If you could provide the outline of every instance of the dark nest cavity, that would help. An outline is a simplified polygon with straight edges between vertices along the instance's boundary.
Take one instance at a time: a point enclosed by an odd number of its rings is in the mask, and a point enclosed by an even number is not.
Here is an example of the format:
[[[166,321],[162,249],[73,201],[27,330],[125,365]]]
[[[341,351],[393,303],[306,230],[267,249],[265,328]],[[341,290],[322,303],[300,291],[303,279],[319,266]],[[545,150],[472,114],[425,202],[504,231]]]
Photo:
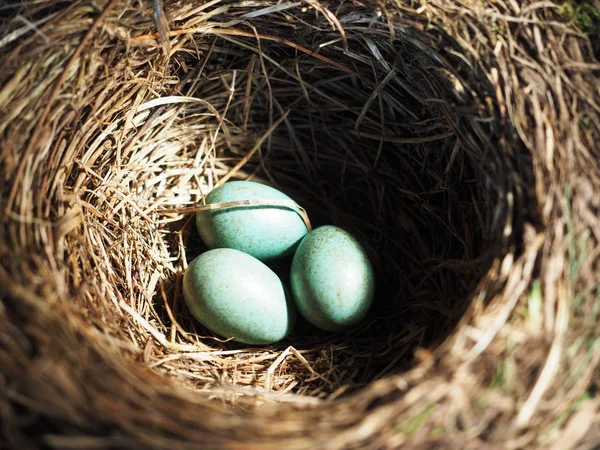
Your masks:
[[[434,349],[449,335],[469,305],[473,288],[492,263],[494,246],[490,232],[494,207],[490,201],[499,197],[494,187],[489,161],[493,156],[494,129],[489,127],[481,136],[474,135],[490,116],[465,92],[459,71],[452,73],[442,66],[440,58],[413,35],[411,29],[398,26],[392,30],[382,18],[352,9],[338,16],[337,31],[322,15],[292,7],[283,14],[257,15],[251,27],[215,28],[206,36],[191,38],[175,59],[173,76],[180,81],[171,96],[163,97],[162,115],[171,113],[172,129],[160,132],[163,139],[184,141],[183,172],[166,179],[163,160],[157,160],[153,169],[135,178],[144,182],[163,176],[165,200],[158,209],[159,222],[176,221],[160,237],[172,255],[180,255],[164,288],[154,301],[161,332],[191,345],[200,336],[211,336],[184,309],[179,287],[186,264],[203,249],[189,215],[212,187],[234,178],[265,181],[288,193],[307,209],[314,225],[335,224],[352,232],[366,245],[377,272],[378,284],[375,305],[368,319],[347,333],[322,333],[302,321],[288,340],[272,347],[248,348],[201,337],[207,352],[220,357],[202,369],[184,354],[154,365],[156,370],[174,369],[199,388],[206,388],[218,368],[218,382],[252,386],[325,398],[349,393],[380,377],[411,367],[416,348]],[[149,187],[141,194],[150,199],[161,198]],[[288,268],[284,260],[277,271],[285,280]],[[156,126],[167,117],[146,122]]]

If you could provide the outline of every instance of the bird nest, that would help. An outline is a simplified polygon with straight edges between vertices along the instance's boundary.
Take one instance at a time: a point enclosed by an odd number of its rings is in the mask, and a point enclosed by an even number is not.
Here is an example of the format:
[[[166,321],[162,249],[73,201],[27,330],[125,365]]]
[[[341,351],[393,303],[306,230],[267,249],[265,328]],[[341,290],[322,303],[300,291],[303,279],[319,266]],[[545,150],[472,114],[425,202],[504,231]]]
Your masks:
[[[0,441],[14,448],[181,448],[289,449],[474,448],[592,448],[600,439],[597,367],[600,361],[599,214],[600,67],[586,38],[562,17],[553,3],[444,1],[419,2],[247,2],[178,0],[173,2],[47,1],[3,5],[0,70]],[[233,179],[267,182],[287,193],[306,209],[313,224],[335,224],[351,232],[363,243],[376,269],[377,289],[373,310],[359,326],[345,332],[325,333],[301,321],[287,340],[258,348],[216,338],[192,318],[183,301],[180,281],[189,261],[205,250],[193,224],[194,213],[212,188]]]

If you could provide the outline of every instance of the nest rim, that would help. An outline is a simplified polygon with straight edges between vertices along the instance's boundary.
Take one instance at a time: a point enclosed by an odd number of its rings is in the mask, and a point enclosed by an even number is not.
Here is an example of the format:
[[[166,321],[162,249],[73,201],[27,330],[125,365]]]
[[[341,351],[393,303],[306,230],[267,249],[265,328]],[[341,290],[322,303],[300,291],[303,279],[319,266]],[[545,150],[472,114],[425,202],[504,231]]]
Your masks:
[[[555,176],[547,169],[553,165],[524,131],[524,122],[528,117],[539,118],[534,114],[516,114],[517,108],[524,108],[511,91],[499,92],[491,81],[499,76],[498,66],[489,67],[479,59],[479,67],[473,67],[470,53],[455,55],[444,46],[450,44],[457,45],[460,34],[443,20],[454,16],[451,5],[429,5],[422,10],[444,22],[445,28],[427,28],[421,14],[406,6],[380,5],[380,9],[371,9],[371,19],[387,18],[362,45],[372,51],[373,60],[385,67],[392,62],[380,53],[398,49],[375,40],[382,34],[396,44],[430,49],[428,65],[440,60],[445,73],[446,102],[419,113],[452,118],[444,123],[453,134],[447,136],[435,126],[428,130],[450,149],[458,148],[458,154],[448,149],[445,160],[434,160],[440,173],[428,174],[416,173],[409,175],[432,189],[436,186],[434,180],[442,179],[452,156],[462,163],[460,176],[450,168],[449,174],[463,181],[458,187],[468,186],[464,178],[473,178],[474,191],[449,190],[453,195],[449,205],[458,198],[460,203],[479,194],[471,209],[474,219],[467,225],[479,224],[480,237],[470,242],[476,234],[456,237],[453,229],[444,235],[437,229],[442,239],[457,239],[447,254],[434,254],[433,274],[453,270],[459,273],[477,273],[463,297],[467,302],[455,306],[460,312],[447,333],[439,339],[418,337],[414,341],[441,344],[434,349],[429,345],[419,346],[415,355],[418,364],[406,372],[387,375],[367,378],[368,382],[335,385],[326,393],[329,380],[315,387],[311,396],[325,395],[326,401],[292,393],[297,385],[288,371],[306,371],[305,383],[333,374],[338,379],[332,364],[315,372],[311,351],[286,343],[265,359],[265,349],[258,350],[246,363],[249,372],[256,372],[256,366],[264,374],[263,385],[272,388],[281,380],[287,380],[277,395],[257,388],[255,373],[242,382],[243,374],[232,372],[233,383],[225,385],[217,364],[226,365],[243,353],[243,349],[202,336],[186,318],[180,320],[177,301],[169,302],[166,298],[176,299],[180,292],[177,281],[182,270],[174,268],[171,279],[156,271],[137,272],[131,267],[147,265],[147,269],[156,269],[158,262],[173,265],[169,258],[175,255],[183,268],[189,258],[185,249],[196,249],[189,213],[181,203],[183,197],[189,206],[193,199],[182,194],[185,186],[173,182],[176,200],[171,204],[150,239],[137,242],[116,235],[114,231],[129,226],[140,226],[140,218],[149,213],[118,190],[124,186],[139,195],[147,187],[120,171],[122,166],[148,166],[158,161],[162,169],[176,167],[179,154],[171,151],[175,146],[195,166],[204,155],[200,152],[192,153],[180,142],[190,138],[199,145],[219,147],[207,121],[205,108],[212,112],[226,152],[212,160],[206,159],[213,173],[199,171],[192,173],[188,180],[201,173],[206,179],[197,182],[196,201],[215,183],[225,178],[255,179],[260,172],[269,181],[284,186],[298,182],[297,165],[312,177],[316,171],[331,172],[331,159],[305,150],[314,138],[303,141],[297,133],[299,123],[309,123],[305,116],[306,112],[338,118],[348,128],[349,119],[335,108],[303,101],[301,94],[289,99],[286,85],[295,75],[269,53],[285,61],[295,59],[298,69],[308,59],[314,71],[299,71],[302,75],[297,91],[303,93],[318,84],[314,92],[330,90],[322,98],[352,90],[359,104],[376,103],[372,91],[383,97],[390,84],[397,81],[392,75],[376,78],[369,95],[354,86],[349,72],[357,72],[357,66],[344,65],[325,51],[314,53],[287,37],[271,39],[272,35],[261,31],[264,16],[277,17],[281,26],[291,13],[289,9],[254,9],[245,16],[233,6],[225,5],[220,14],[225,18],[225,11],[252,21],[251,31],[242,31],[232,26],[241,22],[222,22],[205,12],[207,25],[194,23],[191,5],[175,3],[166,9],[170,19],[158,14],[158,35],[152,32],[132,37],[114,15],[117,2],[111,1],[98,10],[90,28],[89,19],[74,21],[73,30],[65,29],[63,37],[66,41],[76,35],[85,35],[73,54],[62,62],[64,71],[45,85],[56,87],[49,92],[50,100],[45,108],[38,106],[42,124],[53,122],[62,112],[50,107],[61,103],[60,88],[71,85],[71,94],[85,92],[69,69],[80,70],[84,66],[77,62],[80,55],[87,56],[84,45],[110,40],[134,55],[143,55],[144,49],[160,59],[160,53],[178,46],[177,36],[186,36],[183,32],[173,34],[165,23],[177,30],[193,30],[215,38],[204,43],[190,38],[187,49],[180,46],[178,50],[193,56],[194,52],[214,55],[217,60],[228,57],[237,64],[256,67],[256,72],[234,69],[231,75],[217,69],[211,76],[212,64],[207,58],[198,68],[208,74],[205,79],[193,85],[192,96],[184,92],[185,85],[162,76],[159,71],[149,71],[144,81],[150,88],[141,95],[128,97],[137,108],[137,113],[124,114],[115,122],[130,128],[129,137],[118,144],[116,153],[110,157],[104,144],[106,137],[119,127],[93,135],[90,114],[75,119],[73,115],[65,116],[82,125],[79,133],[73,132],[74,139],[61,148],[60,139],[40,147],[39,158],[10,161],[10,149],[31,153],[45,133],[61,138],[56,126],[50,132],[42,126],[26,128],[28,141],[19,140],[3,152],[4,173],[13,173],[3,207],[13,213],[4,216],[6,242],[12,243],[2,250],[11,259],[0,272],[10,302],[0,304],[0,318],[8,324],[35,324],[41,329],[51,329],[54,334],[36,342],[40,352],[47,356],[39,362],[54,373],[70,373],[72,388],[68,403],[61,408],[53,397],[44,397],[36,387],[42,380],[55,387],[55,392],[68,391],[69,382],[61,384],[60,377],[47,374],[40,378],[28,377],[33,387],[18,386],[10,392],[25,392],[27,396],[40,399],[58,416],[73,417],[75,411],[84,411],[84,417],[91,417],[105,406],[107,412],[100,414],[101,423],[115,423],[110,411],[123,410],[125,418],[115,426],[117,441],[133,446],[144,444],[160,449],[176,442],[185,446],[201,441],[202,445],[232,448],[267,448],[286,442],[290,448],[304,448],[308,445],[332,448],[386,445],[391,448],[400,443],[447,442],[469,441],[457,428],[462,420],[470,430],[481,427],[477,442],[496,441],[508,435],[517,448],[523,426],[533,430],[527,443],[545,443],[553,435],[549,424],[561,408],[548,412],[537,393],[545,371],[553,370],[552,381],[570,380],[559,368],[548,365],[547,354],[560,343],[577,340],[576,332],[569,328],[568,321],[579,320],[585,310],[593,311],[596,303],[592,298],[595,288],[588,275],[553,278],[559,285],[576,286],[582,292],[579,306],[571,311],[563,295],[552,297],[550,266],[560,259],[560,251],[572,256],[572,246],[560,247],[567,238],[560,227],[550,229],[546,224],[565,220],[567,233],[592,239],[576,246],[593,246],[594,231],[582,231],[574,216],[584,225],[590,222],[589,215],[595,218],[596,210],[588,191],[596,181],[597,171],[585,176],[571,168],[577,176],[568,194],[566,213],[556,215],[537,200],[552,196],[541,191],[540,180],[549,179],[552,187],[559,186],[565,175],[561,173]],[[354,191],[356,207],[339,193],[339,180],[321,184],[317,183],[306,204],[324,207],[319,200],[325,191],[336,207],[323,214],[335,223],[347,224],[363,238],[376,229],[397,230],[398,218],[390,218],[393,207],[386,210],[386,220],[379,220],[372,212],[383,206],[370,204],[361,197],[362,193],[381,192],[381,186],[391,186],[375,177],[388,178],[392,172],[372,168],[364,175],[365,162],[359,158],[368,151],[354,154],[334,126],[323,127],[318,143],[339,143],[337,161],[364,188]],[[526,377],[509,392],[501,379],[504,391],[500,393],[490,387],[495,383],[497,352],[510,354],[507,341],[521,335],[532,348],[536,367],[525,373]],[[309,1],[309,12],[295,12],[300,20],[311,14],[322,16],[316,29],[323,34],[329,25],[338,39],[340,49],[346,53],[346,61],[361,61],[352,44],[358,33],[343,20],[350,17],[362,23],[355,10],[338,7],[335,14],[322,5]],[[477,395],[503,402],[491,410],[495,414],[483,414],[483,423],[468,417],[467,411],[478,411],[476,404],[456,410],[447,396],[449,386],[459,390],[461,399],[471,402]],[[582,370],[583,383],[564,395],[567,399],[593,385],[593,370],[598,364],[598,351],[579,349],[566,364],[575,364],[580,353],[592,358]],[[61,343],[61,347],[93,342],[86,354],[85,364],[74,371],[73,356],[61,356],[46,346],[54,340]],[[419,134],[407,136],[397,130],[414,132],[414,123],[423,122],[419,118],[407,124],[394,122],[388,126],[396,132],[388,136],[396,146],[427,144]],[[586,113],[590,126],[577,123],[579,138],[589,144],[598,130],[598,108],[593,106],[594,96],[587,95],[590,106]],[[32,46],[30,37],[11,47],[12,52],[2,65],[21,70],[11,72],[13,83],[26,78],[25,63],[10,57]],[[77,422],[66,418],[67,427],[53,421],[44,439],[56,446],[70,442],[68,429]],[[176,117],[169,109],[181,102],[184,106],[177,111],[193,124],[178,136],[162,134],[154,121],[162,120],[166,127],[178,128]],[[252,91],[254,82],[260,88],[251,100],[238,100],[223,87],[230,87],[236,76],[246,83],[247,90]],[[95,376],[93,367],[99,363],[136,395],[113,386],[114,391]],[[329,346],[345,350],[360,340],[360,332],[355,330],[343,339],[326,341],[314,353],[322,352]],[[61,151],[72,151],[87,142],[91,144],[74,164],[77,170],[69,173],[64,168]],[[11,326],[7,332],[15,355],[29,353],[20,336],[25,336],[20,326]],[[49,190],[61,203],[47,203],[16,187],[28,184]],[[30,258],[14,258],[16,248],[21,251],[51,242],[51,253]],[[135,11],[131,9],[122,12],[136,18],[143,30],[153,30],[156,25],[147,10]],[[90,257],[91,263],[73,253],[77,232],[89,247],[100,251]],[[449,410],[456,419],[454,433],[431,436]],[[109,190],[115,196],[106,212],[98,217],[111,226],[102,226],[84,219],[96,215]],[[385,164],[389,157],[391,168],[400,164],[387,149],[390,143],[381,138],[377,163]],[[113,282],[118,287],[113,291],[100,285],[87,292],[91,282],[82,278],[81,273],[95,273],[105,283]],[[152,419],[152,413],[134,399],[137,394],[148,399],[153,406],[160,405],[161,425]],[[175,383],[159,381],[164,375],[138,370],[140,366],[154,369],[158,360],[171,366],[165,372]],[[213,412],[202,423],[183,414],[176,402],[199,412]],[[370,245],[371,253],[387,262],[396,258],[386,256],[390,246],[381,245],[381,241]],[[354,121],[384,126],[372,118],[369,108],[358,108]],[[58,23],[73,10],[85,16],[89,11],[72,6],[56,12],[51,21]],[[319,83],[319,70],[328,75],[331,67],[340,73],[335,82],[343,86],[338,93],[331,83],[332,75]],[[105,432],[84,420],[80,427],[102,442]],[[53,284],[45,287],[35,283],[33,289],[23,288],[31,275],[38,273],[37,279],[54,280]],[[595,264],[587,252],[577,264],[582,273],[593,271]],[[373,133],[355,128],[354,145],[359,147],[364,140],[373,139]],[[165,93],[182,93],[181,101],[168,96],[158,103],[151,97],[156,88]],[[148,242],[161,250],[155,261],[141,257]],[[269,105],[256,115],[263,118],[255,122],[248,118],[257,111],[246,107],[251,102]],[[13,381],[15,369],[33,363],[19,363],[12,359],[4,376]],[[5,427],[2,432],[15,442],[26,442],[27,438],[19,431],[13,432]],[[47,156],[51,162],[37,185],[31,174],[39,170]],[[184,81],[190,69],[189,60],[180,57],[177,61]],[[10,123],[16,118],[10,113],[1,117],[2,131],[11,130]],[[141,292],[152,285],[157,289],[149,302],[143,303]],[[114,241],[129,251],[117,264]],[[440,80],[429,74],[426,94],[431,94]],[[244,51],[258,35],[265,41],[244,56]],[[106,95],[99,86],[88,89],[104,101],[115,98]],[[85,203],[73,206],[78,188],[86,192]],[[303,435],[303,429],[316,423],[316,429],[312,441]],[[426,161],[431,168],[433,151],[424,151],[420,148],[423,165]],[[278,158],[291,140],[295,143],[287,160]],[[189,373],[192,362],[205,365],[205,373]],[[460,263],[461,242],[471,259],[470,264]],[[151,185],[164,190],[164,176],[155,175]],[[147,436],[141,431],[143,424],[153,423],[157,430]],[[109,332],[114,338],[108,339],[99,331],[111,321],[115,321]],[[563,147],[562,140],[555,151],[562,159],[571,156]],[[583,96],[572,86],[566,85],[570,95],[583,101]],[[384,106],[400,115],[402,108],[391,101]],[[527,301],[527,313],[521,319],[517,304]],[[81,297],[70,306],[60,299],[69,295]],[[361,353],[350,350],[347,360],[355,364]],[[424,96],[410,86],[405,91],[416,99]],[[550,348],[540,337],[545,326],[551,343]],[[239,123],[263,125],[245,132]],[[96,273],[93,266],[107,266],[105,261],[111,261],[104,273]],[[512,334],[507,338],[497,324],[507,325]],[[580,59],[589,58],[582,43],[578,54]],[[540,307],[554,299],[556,311]],[[551,235],[555,246],[548,250],[545,235]],[[226,112],[234,111],[235,121],[218,111],[224,107]],[[279,429],[271,430],[267,424],[276,417]],[[547,24],[544,30],[551,37],[556,24]],[[107,309],[103,310],[97,301],[100,296],[106,298]],[[571,420],[560,424],[572,436]],[[355,167],[340,156],[346,153],[354,158]],[[356,208],[366,215],[364,222],[355,218]],[[47,313],[49,307],[62,311],[63,317]],[[474,368],[483,367],[481,380],[474,377]],[[191,358],[179,368],[174,365],[183,356]],[[253,149],[246,153],[235,152],[236,145]],[[439,200],[431,194],[423,209]],[[589,337],[595,333],[594,324],[585,327]],[[272,77],[267,68],[280,71],[281,77]],[[486,122],[486,112],[496,117],[497,122]],[[394,335],[384,329],[380,342]],[[164,54],[159,66],[163,69],[169,67]],[[440,274],[439,284],[453,284]],[[101,65],[98,59],[88,59],[88,65]],[[162,302],[164,311],[156,311],[157,304],[156,298]],[[533,109],[539,100],[532,88]],[[97,99],[95,115],[104,109]],[[260,98],[260,90],[276,92]],[[372,371],[373,361],[368,358],[365,367]],[[87,377],[93,380],[88,391],[84,381]],[[479,393],[472,393],[468,383],[478,387]],[[595,67],[585,74],[591,80],[594,76]],[[408,174],[416,167],[404,162]],[[16,99],[24,93],[15,88],[13,94]],[[15,423],[15,416],[7,414],[8,423]],[[141,56],[138,63],[147,64],[147,56]],[[407,344],[401,339],[389,348]],[[583,157],[575,162],[590,160],[581,149]],[[34,240],[23,239],[24,234],[36,236]],[[333,353],[318,358],[333,360]],[[580,42],[576,32],[572,31],[574,42]],[[436,249],[438,235],[430,240]],[[400,67],[406,70],[407,61],[400,61]],[[515,398],[522,401],[520,408],[515,406]],[[593,427],[594,419],[588,419],[588,428]],[[37,339],[28,334],[24,342]],[[218,39],[230,46],[219,47]],[[408,71],[401,75],[409,79],[412,74]],[[442,225],[458,226],[450,220]],[[30,17],[39,19],[33,8]],[[316,180],[308,177],[304,186]],[[85,186],[91,180],[96,189]],[[519,277],[527,282],[519,284],[515,280]],[[344,217],[344,207],[352,212]],[[30,356],[23,356],[21,361],[30,361]],[[47,255],[54,265],[44,262]],[[57,274],[66,281],[56,282]],[[369,324],[378,331],[379,323]],[[196,392],[190,393],[189,386],[195,386]],[[255,151],[259,159],[250,160]],[[91,398],[91,406],[85,406],[86,400]],[[105,163],[107,171],[98,172]],[[555,204],[561,200],[560,195],[553,200]],[[114,208],[126,213],[114,214]],[[115,308],[121,312],[111,317]],[[126,273],[119,279],[118,270]],[[309,56],[302,61],[297,55]],[[553,263],[543,264],[546,257]],[[590,153],[593,147],[583,145]],[[55,33],[58,28],[45,28]],[[435,407],[436,402],[441,402],[443,407]],[[505,57],[514,64],[518,60]],[[453,374],[453,382],[445,378]],[[396,87],[403,87],[401,78]],[[157,222],[148,216],[148,223]],[[392,283],[390,292],[398,287]],[[99,245],[100,241],[114,245]],[[201,101],[188,100],[195,96]],[[376,435],[374,443],[367,442]],[[514,102],[507,108],[507,100]],[[31,310],[28,318],[24,310]],[[288,361],[295,358],[295,366]],[[360,411],[367,416],[363,421]],[[78,350],[73,354],[82,357]]]

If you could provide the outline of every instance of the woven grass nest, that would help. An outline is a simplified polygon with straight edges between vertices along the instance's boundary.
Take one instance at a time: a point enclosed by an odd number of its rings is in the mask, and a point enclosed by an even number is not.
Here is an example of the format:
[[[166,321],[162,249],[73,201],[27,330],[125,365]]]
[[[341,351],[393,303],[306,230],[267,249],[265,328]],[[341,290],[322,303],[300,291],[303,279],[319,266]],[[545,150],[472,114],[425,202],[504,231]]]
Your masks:
[[[0,48],[0,448],[274,449],[521,448],[591,449],[600,444],[599,360],[600,268],[600,69],[588,39],[563,17],[553,2],[444,0],[383,2],[167,1],[40,1],[2,5]],[[329,223],[347,228],[363,242],[374,263],[378,282],[375,306],[365,321],[348,332],[326,334],[301,323],[286,342],[256,348],[216,339],[191,317],[181,297],[181,277],[188,263],[204,249],[193,224],[193,214],[212,187],[236,179],[268,182],[291,195],[307,209],[314,224]]]

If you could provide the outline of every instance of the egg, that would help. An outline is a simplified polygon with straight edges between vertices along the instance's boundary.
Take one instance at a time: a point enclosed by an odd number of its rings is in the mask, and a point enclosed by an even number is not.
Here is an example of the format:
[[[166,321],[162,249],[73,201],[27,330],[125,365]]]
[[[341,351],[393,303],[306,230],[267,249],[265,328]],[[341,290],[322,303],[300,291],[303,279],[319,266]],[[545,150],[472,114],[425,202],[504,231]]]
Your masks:
[[[262,261],[268,261],[292,254],[301,240],[308,232],[307,226],[291,198],[273,187],[251,181],[234,181],[226,183],[210,192],[206,198],[206,204],[212,204],[248,200],[291,202],[291,206],[255,205],[244,205],[201,210],[196,213],[196,225],[201,238],[210,249],[219,248],[230,248],[240,250]]]
[[[192,315],[210,331],[224,338],[231,338],[235,341],[254,345],[274,343],[286,337],[294,327],[296,320],[296,310],[291,296],[277,275],[262,262],[251,256],[235,249],[215,249],[204,252],[192,261],[185,272],[183,280],[183,292],[185,301]]]
[[[311,323],[317,327],[327,331],[339,331],[355,325],[365,317],[372,304],[374,294],[375,284],[373,268],[363,247],[353,236],[340,228],[333,226],[322,226],[309,233],[300,243],[293,258],[291,269],[291,290],[299,312]]]

